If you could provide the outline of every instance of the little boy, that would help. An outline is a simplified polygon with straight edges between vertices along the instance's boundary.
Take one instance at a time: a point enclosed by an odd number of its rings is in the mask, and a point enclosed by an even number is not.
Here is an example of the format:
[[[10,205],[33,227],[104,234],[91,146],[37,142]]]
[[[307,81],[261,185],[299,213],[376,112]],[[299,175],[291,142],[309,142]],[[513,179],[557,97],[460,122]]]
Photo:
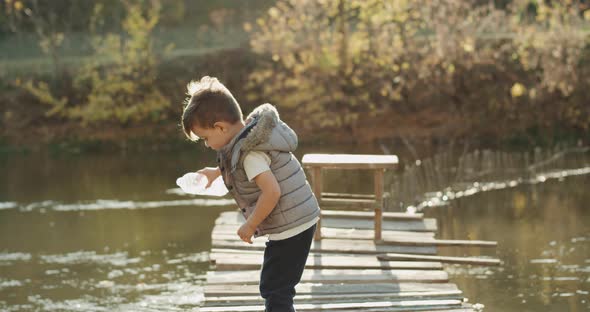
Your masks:
[[[295,311],[293,304],[295,293],[295,285],[299,282],[305,266],[315,229],[320,213],[319,205],[308,183],[301,165],[292,153],[298,145],[296,133],[280,120],[277,110],[271,104],[263,104],[257,108],[243,121],[241,108],[228,89],[215,78],[206,76],[199,81],[193,81],[188,86],[189,98],[183,111],[182,120],[183,131],[188,138],[194,141],[200,139],[204,141],[205,145],[217,151],[218,168],[208,167],[198,171],[208,177],[209,183],[221,175],[227,188],[236,201],[246,221],[236,233],[245,242],[252,244],[252,237],[268,235],[261,272],[259,290],[265,301],[266,312]]]

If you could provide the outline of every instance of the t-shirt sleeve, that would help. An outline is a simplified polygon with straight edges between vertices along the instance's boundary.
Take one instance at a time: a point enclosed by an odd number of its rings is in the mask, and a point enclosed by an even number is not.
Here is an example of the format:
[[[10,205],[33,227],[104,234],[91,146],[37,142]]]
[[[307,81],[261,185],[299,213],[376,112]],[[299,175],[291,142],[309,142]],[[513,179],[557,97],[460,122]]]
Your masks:
[[[266,153],[258,151],[250,151],[244,158],[243,164],[245,169],[248,180],[251,181],[258,175],[266,171],[270,170],[271,159]]]

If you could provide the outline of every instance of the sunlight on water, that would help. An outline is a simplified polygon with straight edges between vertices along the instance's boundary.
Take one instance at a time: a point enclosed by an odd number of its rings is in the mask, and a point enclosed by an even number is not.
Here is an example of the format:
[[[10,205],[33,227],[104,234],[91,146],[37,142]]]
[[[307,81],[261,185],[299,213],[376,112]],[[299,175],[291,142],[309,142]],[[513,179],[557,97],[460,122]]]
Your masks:
[[[532,184],[541,183],[551,179],[563,179],[567,177],[585,175],[590,174],[590,167],[574,169],[553,171],[539,174],[530,179],[522,178],[514,180],[487,182],[473,182],[472,184],[463,186],[466,188],[459,190],[455,190],[459,187],[455,184],[452,191],[450,187],[444,191],[423,194],[428,198],[424,200],[416,206],[411,205],[406,208],[406,212],[411,213],[422,211],[424,208],[429,207],[443,206],[448,205],[451,200],[467,196],[471,196],[482,192],[506,189],[507,188],[512,188],[523,184]]]
[[[158,255],[150,252],[142,252],[137,256],[130,256],[127,252],[99,253],[92,251],[79,251],[61,254],[0,253],[0,267],[12,267],[12,272],[7,275],[19,275],[19,271],[34,267],[40,270],[34,279],[30,277],[21,280],[14,278],[0,278],[0,289],[6,300],[25,289],[37,288],[38,294],[26,296],[26,302],[12,305],[0,301],[0,307],[5,311],[16,311],[40,309],[44,311],[111,311],[113,307],[124,310],[158,311],[163,309],[168,311],[181,310],[185,308],[198,306],[203,299],[201,286],[203,277],[186,270],[194,264],[205,264],[209,262],[208,252],[189,254],[180,253],[171,255],[164,251]],[[58,301],[44,297],[49,294],[69,288],[72,293],[83,295],[81,299],[68,299]],[[164,263],[153,263],[151,259],[155,256],[163,257]]]
[[[233,199],[210,199],[198,198],[200,199],[184,200],[158,201],[148,201],[144,202],[134,201],[104,200],[99,200],[88,202],[73,203],[67,204],[56,201],[50,200],[25,204],[21,204],[10,202],[0,203],[0,209],[12,209],[17,208],[21,211],[30,211],[37,210],[44,212],[48,210],[61,211],[75,211],[94,210],[117,209],[136,209],[159,208],[182,206],[200,206],[204,207],[211,206],[228,206],[236,204]]]
[[[0,202],[0,209],[10,209],[18,207],[18,204],[15,202]]]

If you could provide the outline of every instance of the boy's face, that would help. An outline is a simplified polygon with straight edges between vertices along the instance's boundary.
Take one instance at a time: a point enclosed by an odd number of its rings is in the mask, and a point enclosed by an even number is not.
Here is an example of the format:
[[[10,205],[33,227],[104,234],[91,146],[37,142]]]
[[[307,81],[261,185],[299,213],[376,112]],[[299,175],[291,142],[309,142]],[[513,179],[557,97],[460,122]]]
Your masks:
[[[226,145],[231,141],[232,137],[228,130],[224,125],[220,123],[216,123],[213,128],[202,128],[198,126],[192,126],[192,132],[202,140],[206,146],[212,149],[217,151]]]

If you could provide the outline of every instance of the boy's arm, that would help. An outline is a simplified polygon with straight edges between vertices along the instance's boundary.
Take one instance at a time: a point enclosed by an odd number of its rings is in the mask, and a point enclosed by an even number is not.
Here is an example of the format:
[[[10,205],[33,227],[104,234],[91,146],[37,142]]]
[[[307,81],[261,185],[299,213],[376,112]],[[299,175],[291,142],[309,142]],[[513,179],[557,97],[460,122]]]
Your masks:
[[[257,201],[255,209],[245,222],[240,228],[237,233],[244,242],[252,243],[251,238],[259,224],[269,215],[277,204],[281,195],[280,187],[275,177],[270,170],[258,174],[254,179],[255,182],[261,190],[261,194]]]

